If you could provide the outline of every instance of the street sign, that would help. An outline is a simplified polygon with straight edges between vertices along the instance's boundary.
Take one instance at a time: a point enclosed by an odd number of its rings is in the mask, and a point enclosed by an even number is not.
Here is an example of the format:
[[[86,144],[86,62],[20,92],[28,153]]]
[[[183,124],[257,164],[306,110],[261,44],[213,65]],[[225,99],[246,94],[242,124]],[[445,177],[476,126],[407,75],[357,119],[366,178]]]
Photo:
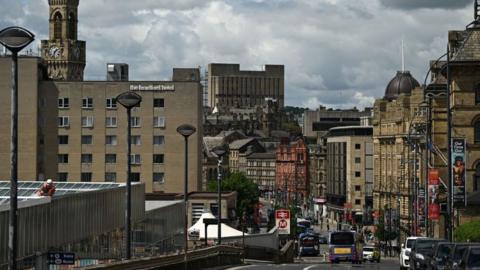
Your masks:
[[[49,252],[47,255],[47,261],[49,265],[74,265],[75,263],[75,255],[74,253],[66,252],[59,252],[53,253],[55,252]]]
[[[290,212],[289,210],[281,209],[280,210],[276,210],[275,215],[276,223],[279,233],[279,235],[289,235],[290,233]]]

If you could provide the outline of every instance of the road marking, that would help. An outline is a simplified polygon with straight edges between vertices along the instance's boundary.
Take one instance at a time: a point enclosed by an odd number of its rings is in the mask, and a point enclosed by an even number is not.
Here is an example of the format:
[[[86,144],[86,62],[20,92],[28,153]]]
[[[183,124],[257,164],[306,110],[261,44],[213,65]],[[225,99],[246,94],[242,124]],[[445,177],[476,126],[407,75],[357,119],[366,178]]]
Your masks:
[[[245,266],[240,266],[226,269],[229,270],[237,270],[250,268],[255,266],[257,265],[249,265]]]
[[[318,265],[313,265],[303,268],[303,270],[309,270],[317,266]]]

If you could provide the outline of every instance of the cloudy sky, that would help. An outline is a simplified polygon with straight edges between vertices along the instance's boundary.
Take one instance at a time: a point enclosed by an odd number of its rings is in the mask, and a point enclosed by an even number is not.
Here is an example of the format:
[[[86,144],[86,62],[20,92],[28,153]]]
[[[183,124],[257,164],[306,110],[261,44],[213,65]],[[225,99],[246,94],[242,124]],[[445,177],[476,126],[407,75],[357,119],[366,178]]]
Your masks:
[[[473,20],[473,0],[220,0],[80,0],[79,15],[79,39],[87,41],[87,58],[86,79],[97,79],[104,78],[106,62],[125,62],[130,64],[130,80],[158,80],[170,78],[173,67],[203,67],[212,62],[241,63],[241,69],[260,70],[264,64],[285,64],[286,80],[285,92],[287,105],[315,108],[320,104],[336,108],[371,106],[374,99],[383,96],[385,86],[401,67],[401,39],[405,42],[406,67],[421,84],[428,68],[428,61],[445,53],[448,29],[460,30]],[[48,0],[0,0],[0,28],[15,24],[26,27],[34,32],[39,40],[48,38]]]

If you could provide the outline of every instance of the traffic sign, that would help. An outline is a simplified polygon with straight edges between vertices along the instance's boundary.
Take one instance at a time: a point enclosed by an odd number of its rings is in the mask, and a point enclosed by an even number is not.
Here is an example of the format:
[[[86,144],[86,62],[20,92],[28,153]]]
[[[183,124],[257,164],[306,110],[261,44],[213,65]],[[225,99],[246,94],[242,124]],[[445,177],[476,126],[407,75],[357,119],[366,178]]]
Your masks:
[[[75,255],[74,253],[66,252],[49,252],[47,255],[47,261],[49,265],[74,265],[75,263]]]
[[[276,210],[275,214],[276,220],[276,224],[280,235],[289,235],[290,233],[290,212],[289,210],[281,209],[280,210]]]

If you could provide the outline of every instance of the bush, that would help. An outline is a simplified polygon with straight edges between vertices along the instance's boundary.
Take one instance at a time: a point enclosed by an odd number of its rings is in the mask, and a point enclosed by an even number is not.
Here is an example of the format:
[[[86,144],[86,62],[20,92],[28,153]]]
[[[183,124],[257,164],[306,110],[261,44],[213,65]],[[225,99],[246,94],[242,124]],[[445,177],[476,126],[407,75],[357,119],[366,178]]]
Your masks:
[[[480,242],[480,221],[471,221],[473,222],[466,223],[456,228],[454,232],[455,240],[457,242]]]

